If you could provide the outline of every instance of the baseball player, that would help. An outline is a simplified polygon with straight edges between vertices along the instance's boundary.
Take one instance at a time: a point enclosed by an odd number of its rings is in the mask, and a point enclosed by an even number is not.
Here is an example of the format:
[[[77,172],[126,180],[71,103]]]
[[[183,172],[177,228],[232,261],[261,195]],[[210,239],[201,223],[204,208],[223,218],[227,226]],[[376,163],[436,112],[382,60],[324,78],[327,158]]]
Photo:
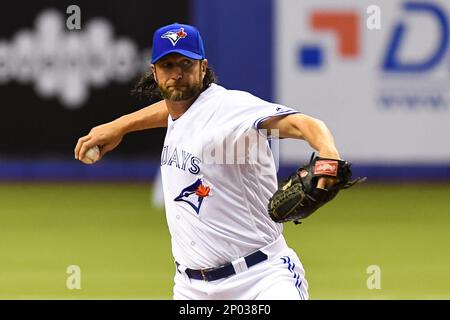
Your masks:
[[[298,112],[294,109],[262,100],[246,92],[230,90],[216,84],[214,75],[208,65],[200,33],[194,26],[181,24],[172,24],[161,28],[154,32],[151,71],[140,89],[151,95],[160,95],[164,100],[138,111],[92,129],[89,134],[79,139],[75,149],[75,158],[82,160],[88,149],[98,144],[102,156],[116,147],[126,133],[150,128],[168,127],[161,156],[161,170],[167,219],[172,241],[172,250],[176,267],[173,299],[308,299],[308,287],[304,270],[297,254],[287,245],[282,233],[283,225],[272,220],[267,211],[269,199],[278,188],[274,160],[267,141],[275,131],[280,137],[306,140],[323,158],[340,159],[332,135],[323,122]],[[321,177],[316,187],[326,189],[335,183],[332,178]],[[245,140],[244,153],[227,156]],[[248,161],[258,143],[258,161]],[[221,149],[225,144],[229,147],[225,151]],[[261,147],[261,136],[264,142]]]

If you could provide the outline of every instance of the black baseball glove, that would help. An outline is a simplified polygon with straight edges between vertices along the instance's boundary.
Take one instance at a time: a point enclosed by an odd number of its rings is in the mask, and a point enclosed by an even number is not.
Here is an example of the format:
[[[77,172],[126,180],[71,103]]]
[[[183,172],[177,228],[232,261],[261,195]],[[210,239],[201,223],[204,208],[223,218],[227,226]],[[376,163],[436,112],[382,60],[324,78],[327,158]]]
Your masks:
[[[296,173],[292,175],[285,181],[281,184],[279,188],[270,199],[268,207],[268,211],[271,218],[276,222],[294,221],[296,224],[300,223],[298,220],[306,218],[326,203],[332,200],[340,190],[348,188],[359,182],[363,182],[367,178],[358,178],[351,181],[352,172],[350,163],[343,160],[329,159],[316,156],[313,152],[310,162],[299,168]],[[317,182],[320,177],[330,177],[336,179],[336,182],[329,190],[317,188]]]

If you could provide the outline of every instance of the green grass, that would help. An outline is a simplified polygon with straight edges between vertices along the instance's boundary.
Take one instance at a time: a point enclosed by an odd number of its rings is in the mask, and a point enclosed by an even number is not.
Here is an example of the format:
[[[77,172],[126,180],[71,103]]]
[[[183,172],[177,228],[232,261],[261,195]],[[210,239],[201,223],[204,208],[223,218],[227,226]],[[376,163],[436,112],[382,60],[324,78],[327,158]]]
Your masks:
[[[163,211],[154,208],[150,202],[150,186],[127,184],[0,184],[0,299],[171,299],[174,269],[170,245],[170,238]],[[286,224],[285,235],[289,243],[298,253],[306,270],[311,299],[450,299],[450,231],[450,185],[375,185],[365,184],[341,193],[336,200],[326,206],[298,226]],[[66,286],[67,275],[66,270],[69,265],[78,265],[81,269],[81,290],[69,290]],[[369,290],[365,284],[369,276],[365,271],[370,264],[381,267],[381,289]]]

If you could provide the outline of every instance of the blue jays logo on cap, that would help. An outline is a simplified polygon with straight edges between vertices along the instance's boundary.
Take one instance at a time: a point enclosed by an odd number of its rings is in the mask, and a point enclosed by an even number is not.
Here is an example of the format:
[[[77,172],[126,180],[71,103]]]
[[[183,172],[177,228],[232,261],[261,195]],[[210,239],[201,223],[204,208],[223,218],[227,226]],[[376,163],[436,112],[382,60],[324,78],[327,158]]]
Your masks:
[[[177,53],[195,60],[202,60],[206,57],[202,38],[199,32],[195,27],[189,25],[176,23],[159,28],[154,34],[153,38],[152,59],[151,63],[155,64],[158,60],[171,53]]]
[[[184,30],[184,28],[179,28],[181,29],[166,32],[166,33],[161,36],[161,38],[164,38],[169,39],[173,46],[175,46],[178,41],[183,38],[187,38],[185,37],[188,35]]]

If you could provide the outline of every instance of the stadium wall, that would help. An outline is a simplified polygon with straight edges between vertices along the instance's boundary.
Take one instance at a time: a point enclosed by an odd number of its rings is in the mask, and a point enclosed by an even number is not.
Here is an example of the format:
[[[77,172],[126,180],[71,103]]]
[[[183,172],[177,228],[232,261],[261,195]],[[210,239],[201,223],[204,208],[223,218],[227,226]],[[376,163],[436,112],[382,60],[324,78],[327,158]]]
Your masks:
[[[84,18],[89,23],[83,31],[93,30],[108,35],[127,65],[131,58],[141,61],[140,65],[129,64],[129,69],[107,71],[107,81],[103,80],[100,72],[87,89],[76,79],[68,79],[78,86],[81,95],[71,95],[61,88],[52,90],[51,77],[34,83],[28,79],[26,66],[16,74],[0,68],[0,93],[9,106],[3,110],[4,118],[13,120],[4,122],[1,127],[0,160],[0,180],[93,180],[121,180],[144,181],[152,179],[158,169],[158,160],[164,134],[162,130],[128,137],[117,151],[95,166],[88,167],[69,158],[76,138],[93,126],[134,110],[146,104],[129,98],[128,92],[135,78],[147,67],[152,30],[168,21],[191,22],[199,26],[205,41],[208,58],[223,85],[229,88],[246,90],[267,100],[282,103],[324,120],[334,132],[342,157],[354,162],[354,174],[368,176],[371,181],[450,181],[450,146],[446,140],[449,135],[450,103],[448,58],[450,54],[449,32],[450,4],[440,0],[422,2],[380,0],[381,30],[369,30],[366,25],[368,1],[352,0],[343,6],[327,0],[284,1],[266,0],[194,0],[180,2],[178,8],[168,7],[155,8],[154,3],[145,10],[141,1],[131,1],[128,11],[119,10],[121,1],[101,1],[94,5],[81,1],[80,7],[87,13]],[[2,13],[0,37],[0,63],[5,60],[13,45],[26,47],[30,33],[36,35],[39,30],[39,18],[50,6],[63,14],[66,3],[62,1],[39,1],[25,9],[13,3]],[[282,141],[280,177],[290,172],[299,164],[307,160],[311,151],[306,144],[296,141]],[[324,17],[346,17],[354,30],[349,36],[339,35],[340,24],[323,25],[319,20]],[[123,15],[133,15],[133,25],[123,24]],[[23,19],[11,20],[11,11],[21,11]],[[353,49],[341,49],[347,41],[353,44]],[[25,62],[29,56],[18,54]]]

